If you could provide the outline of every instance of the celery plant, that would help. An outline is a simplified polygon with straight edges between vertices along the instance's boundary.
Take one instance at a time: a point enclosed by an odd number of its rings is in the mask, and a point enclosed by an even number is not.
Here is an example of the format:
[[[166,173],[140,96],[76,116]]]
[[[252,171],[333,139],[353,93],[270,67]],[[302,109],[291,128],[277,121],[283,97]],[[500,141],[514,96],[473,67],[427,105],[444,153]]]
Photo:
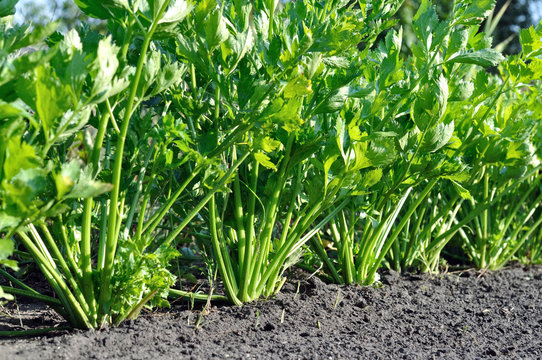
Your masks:
[[[193,64],[191,86],[197,99],[197,103],[190,102],[188,95],[178,98],[178,105],[204,141],[218,144],[217,149],[226,149],[222,156],[223,164],[231,164],[246,156],[246,162],[240,166],[227,190],[212,197],[205,216],[211,241],[208,245],[211,249],[230,300],[238,304],[273,294],[279,290],[284,280],[282,274],[287,267],[294,263],[304,244],[335,214],[343,208],[358,176],[354,165],[343,169],[337,159],[343,154],[347,163],[354,162],[354,150],[345,156],[346,147],[335,145],[346,137],[345,117],[352,114],[339,112],[349,97],[358,96],[363,90],[351,86],[362,74],[360,64],[378,33],[393,24],[389,18],[401,3],[393,2],[387,5],[361,2],[355,7],[346,1],[329,1],[323,6],[315,1],[299,1],[277,6],[275,0],[256,3],[245,1],[200,3],[177,43],[177,54]],[[367,49],[360,53],[356,45],[366,40]],[[213,154],[217,151],[212,146],[201,151]],[[363,166],[362,159],[356,159],[356,166]]]
[[[313,242],[327,269],[332,274],[340,274],[343,282],[370,284],[376,280],[375,274],[388,254],[396,268],[400,268],[401,251],[413,252],[409,247],[400,245],[400,235],[405,227],[409,228],[414,215],[427,208],[425,204],[438,178],[445,179],[461,192],[465,192],[460,183],[464,178],[466,167],[463,160],[454,150],[461,142],[454,134],[457,107],[452,104],[458,101],[464,106],[474,109],[466,100],[467,87],[462,80],[464,66],[495,66],[504,59],[497,51],[488,48],[489,44],[475,35],[476,25],[491,9],[492,3],[480,3],[457,2],[448,21],[440,21],[429,1],[423,1],[413,20],[413,28],[419,42],[412,45],[412,57],[408,58],[405,65],[396,57],[401,47],[397,36],[390,32],[380,48],[372,55],[380,61],[367,65],[365,81],[374,80],[374,93],[366,95],[367,103],[362,103],[362,114],[366,114],[361,125],[376,132],[368,134],[374,139],[385,136],[395,138],[394,148],[398,156],[383,167],[386,176],[362,196],[354,207],[334,221],[327,236],[336,244],[339,269],[327,258],[321,243]],[[459,197],[451,201],[447,211],[452,210]],[[357,223],[362,223],[360,231],[354,230]],[[472,47],[467,49],[469,36]],[[442,216],[447,216],[443,209]]]
[[[431,203],[423,206],[409,225],[392,256],[397,269],[420,266],[424,271],[437,271],[441,252],[450,241],[461,239],[468,255],[478,267],[495,269],[503,266],[535,234],[540,223],[536,210],[539,206],[538,189],[539,178],[538,171],[539,157],[535,139],[538,127],[536,87],[524,85],[530,79],[537,81],[535,64],[526,65],[526,53],[501,62],[501,76],[492,76],[467,64],[452,64],[450,70],[460,75],[455,81],[455,99],[450,104],[450,110],[455,114],[456,126],[454,137],[457,141],[449,153],[460,158],[468,170],[446,177],[452,182],[442,184],[430,197]],[[466,36],[462,48],[473,51],[489,41],[480,34]],[[468,33],[475,34],[475,28],[458,29],[457,33]],[[525,35],[528,47],[534,37]],[[536,31],[524,29],[524,34]],[[537,56],[531,50],[527,56]]]
[[[22,135],[29,144],[15,141],[4,150],[2,207],[8,215],[27,204],[12,199],[22,199],[13,187],[18,179],[26,180],[32,207],[24,212],[15,226],[8,222],[6,239],[15,236],[32,256],[58,296],[58,300],[41,296],[18,281],[17,288],[3,288],[6,291],[47,300],[75,327],[92,328],[118,323],[137,314],[146,303],[162,304],[175,278],[167,268],[169,260],[178,254],[170,245],[177,233],[172,223],[165,231],[161,227],[167,220],[166,215],[183,191],[190,185],[207,161],[193,149],[189,135],[183,131],[183,123],[173,117],[169,109],[168,90],[182,78],[187,69],[159,50],[157,39],[167,38],[193,7],[188,1],[160,1],[112,2],[104,5],[94,1],[76,1],[88,15],[108,19],[111,35],[103,39],[84,28],[48,39],[49,49],[8,61],[3,69],[12,77],[3,77],[3,98],[10,101],[11,116],[20,123],[25,119],[31,126],[27,129],[7,128]],[[32,34],[25,28],[15,28],[2,35],[7,52],[14,50],[13,39],[35,39],[48,35],[48,29],[35,29]],[[176,189],[164,194],[156,184],[175,167],[185,166],[191,164],[183,180],[174,179],[168,186]],[[178,225],[182,229],[210,199],[210,194],[194,206]],[[214,182],[210,193],[221,188],[239,163]],[[143,103],[158,96],[167,100],[155,110]],[[24,149],[17,154],[21,160],[14,162],[10,157],[17,146]],[[47,171],[51,171],[54,187],[47,188]],[[53,200],[44,204],[44,193],[53,195]],[[38,155],[28,145],[42,149]],[[10,74],[10,69],[16,69],[20,74]],[[21,177],[23,172],[34,175]],[[29,172],[33,166],[39,170]]]
[[[477,267],[482,268],[498,269],[514,258],[515,254],[537,231],[541,223],[539,207],[542,199],[540,192],[540,151],[538,147],[537,134],[540,121],[539,105],[536,100],[537,87],[527,81],[540,79],[540,75],[536,75],[536,63],[540,61],[530,49],[533,41],[530,32],[537,33],[533,28],[523,30],[522,44],[524,49],[522,54],[513,57],[501,67],[501,77],[510,79],[509,84],[503,83],[500,92],[503,94],[495,104],[495,110],[491,112],[493,120],[493,128],[481,133],[485,137],[481,139],[471,138],[477,143],[478,153],[473,162],[480,170],[477,174],[470,191],[472,196],[458,212],[458,221],[472,213],[483,204],[491,203],[491,207],[486,208],[473,219],[466,228],[459,230],[459,235],[463,240],[466,252]],[[515,185],[514,192],[509,192]]]

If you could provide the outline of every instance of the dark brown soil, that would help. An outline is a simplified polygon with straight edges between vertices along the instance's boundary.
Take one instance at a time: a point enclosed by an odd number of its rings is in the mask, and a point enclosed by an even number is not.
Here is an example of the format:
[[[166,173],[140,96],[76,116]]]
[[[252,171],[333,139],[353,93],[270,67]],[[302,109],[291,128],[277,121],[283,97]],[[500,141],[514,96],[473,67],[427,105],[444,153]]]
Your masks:
[[[118,328],[100,331],[66,331],[39,337],[11,339],[0,339],[0,359],[154,359],[192,358],[197,359],[223,358],[322,359],[352,358],[369,359],[542,359],[542,267],[521,268],[517,267],[493,273],[468,272],[435,276],[399,276],[393,272],[382,275],[383,288],[327,286],[317,279],[286,284],[283,292],[274,299],[238,307],[214,304],[195,330],[200,311],[188,309],[186,302],[177,302],[169,312],[142,315]],[[36,304],[19,304],[19,312],[7,304],[0,315],[0,330],[13,329],[22,322],[26,328],[60,325],[59,319],[46,309],[39,309]]]

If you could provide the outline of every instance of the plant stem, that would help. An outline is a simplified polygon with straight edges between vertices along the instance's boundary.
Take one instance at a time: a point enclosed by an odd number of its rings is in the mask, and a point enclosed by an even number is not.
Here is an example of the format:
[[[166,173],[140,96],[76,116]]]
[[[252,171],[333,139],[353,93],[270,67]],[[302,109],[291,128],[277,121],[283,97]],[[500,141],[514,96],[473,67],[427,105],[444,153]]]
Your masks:
[[[168,246],[176,237],[211,199],[217,191],[221,190],[224,186],[226,182],[230,179],[232,175],[237,169],[246,159],[250,154],[250,152],[247,152],[236,162],[220,180],[206,195],[187,215],[179,225],[168,236],[162,243],[161,246]]]
[[[147,51],[151,40],[161,18],[169,4],[169,0],[165,0],[143,41],[138,62],[127,102],[120,133],[118,137],[115,152],[115,158],[113,166],[113,189],[111,193],[109,208],[108,230],[107,234],[105,250],[104,267],[102,271],[99,301],[100,322],[103,322],[110,311],[109,304],[111,297],[111,281],[118,238],[118,222],[123,221],[117,217],[121,209],[118,209],[121,178],[124,149],[127,134],[137,92],[145,63]]]
[[[243,274],[243,276],[251,276],[250,294],[252,298],[257,297],[256,292],[256,284],[258,283],[261,269],[268,260],[267,258],[271,244],[272,231],[275,224],[277,213],[277,209],[286,180],[286,173],[292,150],[293,143],[295,138],[295,134],[290,134],[287,143],[284,157],[281,162],[281,166],[279,171],[274,189],[266,209],[262,232],[259,234],[258,238],[260,245],[259,251],[253,271],[249,274]]]
[[[213,248],[214,255],[217,262],[218,269],[222,278],[227,295],[231,302],[239,306],[243,303],[238,299],[235,288],[232,282],[236,279],[231,278],[230,273],[226,268],[226,264],[218,237],[217,230],[217,223],[216,208],[215,197],[213,193],[210,200],[209,211],[210,212],[209,217],[210,224],[211,240]]]
[[[79,302],[81,306],[89,318],[93,321],[96,314],[94,310],[95,309],[91,309],[82,292],[79,285],[75,280],[72,274],[59,249],[46,226],[41,223],[40,227],[45,236],[45,238],[48,243],[49,247],[52,251],[58,262],[62,271],[62,273],[67,280],[73,290],[75,296]]]
[[[302,233],[314,222],[323,209],[323,207],[315,207],[312,212],[312,216],[309,215],[300,228],[293,232],[284,246],[280,248],[269,263],[262,275],[259,286],[256,290],[256,294],[261,294],[263,291],[265,286],[270,284],[267,282],[270,281],[273,285],[278,277],[280,271],[286,260],[290,256],[314,236],[325,225],[345,207],[347,206],[350,200],[347,199],[342,202],[313,228],[301,238]]]
[[[92,277],[92,267],[91,263],[92,251],[91,240],[92,218],[92,210],[94,202],[92,198],[86,198],[84,201],[82,221],[81,232],[81,264],[80,269],[82,276],[82,290],[87,303],[90,308],[90,313],[96,314],[96,300],[94,292],[94,285]],[[99,122],[99,127],[91,157],[92,171],[95,176],[97,174],[100,154],[105,136],[110,115],[109,111],[104,111]]]
[[[268,35],[268,39],[270,42],[273,36],[274,26],[274,16],[276,4],[276,0],[269,0],[270,4],[269,11],[269,18]]]
[[[185,298],[189,298],[198,301],[208,301],[209,297],[209,294],[203,293],[197,293],[186,291],[170,288],[169,291],[169,297],[175,299]],[[225,302],[229,300],[227,296],[213,294],[210,298],[212,302],[213,301],[218,301]]]
[[[320,259],[322,260],[329,271],[335,283],[340,284],[344,284],[343,278],[341,278],[326,252],[326,251],[321,242],[320,236],[321,235],[317,234],[317,238],[311,238],[311,245],[316,252]]]
[[[63,305],[58,299],[44,295],[43,295],[32,289],[28,290],[26,289],[21,289],[5,286],[0,286],[3,291],[10,294],[23,296],[41,301],[42,301],[51,306],[56,307]]]
[[[28,236],[22,231],[18,231],[18,234],[25,248],[30,252],[43,273],[55,292],[60,298],[68,320],[75,326],[84,329],[88,329],[93,327],[93,325],[90,321],[77,300],[73,295],[64,281],[61,277],[56,268],[56,264],[50,261],[48,257],[40,251],[40,248],[45,248],[42,240],[37,232],[31,232],[36,242],[41,243],[41,247],[36,246]]]
[[[241,301],[245,302],[250,300],[248,292],[249,286],[250,286],[251,276],[244,276],[245,274],[249,274],[250,269],[252,269],[254,250],[254,244],[255,228],[254,230],[256,196],[259,168],[259,163],[255,160],[251,163],[252,167],[250,176],[251,178],[250,190],[246,220],[247,240],[246,238],[244,263],[240,271],[243,276],[240,280],[240,293]]]
[[[236,227],[235,232],[237,236],[238,246],[238,261],[237,263],[239,270],[244,269],[246,245],[246,234],[244,214],[242,201],[241,196],[241,192],[239,176],[239,172],[237,172],[234,178],[233,186],[234,204],[234,216],[236,223]],[[237,157],[235,145],[232,149],[232,161],[235,161]]]
[[[419,195],[416,200],[409,208],[403,216],[401,220],[390,237],[386,239],[386,241],[377,258],[374,265],[369,272],[367,277],[371,282],[377,270],[384,257],[414,212],[422,202],[428,195],[432,189],[436,184],[439,179],[435,178],[430,181]],[[408,196],[408,192],[404,195]]]
[[[486,255],[486,244],[488,240],[488,207],[482,213],[482,232],[479,244],[480,264],[482,268],[486,266],[487,262]],[[485,203],[489,200],[489,172],[487,168],[485,168],[484,179],[484,188],[483,197]]]
[[[346,221],[345,211],[341,211],[339,214],[340,228],[341,229],[340,233],[341,239],[340,238],[341,246],[341,254],[343,269],[343,277],[346,284],[352,284],[354,281],[353,256],[352,252],[353,244],[353,240],[349,231],[347,231],[348,227],[347,220]],[[352,222],[352,228],[354,225]]]

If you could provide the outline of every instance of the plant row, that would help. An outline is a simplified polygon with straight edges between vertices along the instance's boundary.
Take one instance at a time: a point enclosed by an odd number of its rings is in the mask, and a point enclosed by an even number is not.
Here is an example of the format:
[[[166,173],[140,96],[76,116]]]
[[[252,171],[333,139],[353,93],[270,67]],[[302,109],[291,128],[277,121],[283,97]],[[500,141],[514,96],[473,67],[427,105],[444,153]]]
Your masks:
[[[76,328],[98,328],[136,317],[144,306],[167,306],[167,297],[189,295],[173,288],[180,274],[175,265],[205,263],[210,274],[218,273],[228,300],[238,305],[277,293],[286,280],[286,269],[296,265],[336,283],[370,285],[378,281],[379,268],[436,272],[447,262],[474,265],[479,268],[498,269],[514,259],[526,263],[542,263],[542,193],[540,164],[542,140],[542,25],[520,31],[522,53],[506,58],[491,47],[491,39],[479,26],[493,10],[493,1],[457,0],[447,20],[440,20],[429,0],[424,0],[410,24],[417,39],[405,57],[402,32],[394,16],[403,1],[395,0],[278,2],[274,0],[245,1],[125,0],[74,0],[84,13],[107,22],[108,34],[98,34],[85,24],[64,34],[56,32],[57,22],[45,26],[11,25],[14,1],[0,1],[0,275],[5,278],[0,297],[29,296],[49,304]],[[38,268],[48,282],[55,296],[40,293],[24,283],[23,269]]]

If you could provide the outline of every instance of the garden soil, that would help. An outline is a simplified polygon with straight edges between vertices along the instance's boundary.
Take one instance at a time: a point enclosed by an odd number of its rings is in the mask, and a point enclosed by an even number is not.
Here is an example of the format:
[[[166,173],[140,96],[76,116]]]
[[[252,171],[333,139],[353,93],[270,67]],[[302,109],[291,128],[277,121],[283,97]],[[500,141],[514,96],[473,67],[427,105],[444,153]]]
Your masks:
[[[286,283],[282,293],[272,299],[238,307],[214,303],[204,313],[197,303],[192,309],[186,299],[174,302],[170,310],[143,314],[135,321],[130,320],[120,327],[97,331],[64,330],[35,337],[0,339],[0,360],[39,359],[225,359],[542,359],[542,267],[515,267],[496,272],[466,271],[435,276],[399,275],[390,271],[382,274],[382,287],[370,287],[326,285],[315,277]],[[0,308],[0,330],[63,326],[61,319],[48,309],[32,303],[19,303],[17,308],[12,303]]]

